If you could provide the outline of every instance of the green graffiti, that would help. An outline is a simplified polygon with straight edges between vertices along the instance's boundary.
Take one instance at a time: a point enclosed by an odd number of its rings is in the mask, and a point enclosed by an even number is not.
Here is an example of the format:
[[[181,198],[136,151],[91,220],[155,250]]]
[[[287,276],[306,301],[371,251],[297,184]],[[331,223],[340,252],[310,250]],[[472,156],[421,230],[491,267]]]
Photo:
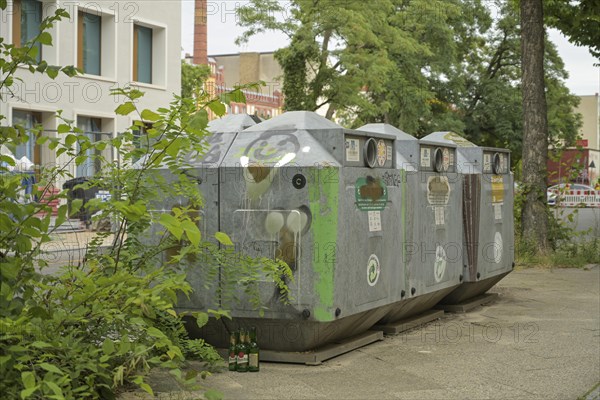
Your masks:
[[[405,279],[404,285],[407,289],[408,287],[409,270],[408,265],[406,258],[406,244],[408,243],[407,232],[406,210],[407,192],[407,175],[405,170],[400,170],[401,180],[402,184],[401,189],[401,216],[403,235],[403,240],[404,242],[401,247],[402,249],[402,260],[404,269]]]
[[[328,173],[323,173],[324,169],[319,171],[317,176],[327,178],[318,179],[313,183],[309,183],[308,187],[310,207],[312,218],[313,249],[319,253],[313,260],[313,269],[316,274],[315,290],[318,298],[318,304],[314,311],[315,318],[319,321],[325,322],[334,320],[332,313],[334,302],[334,278],[336,259],[336,252],[338,216],[339,170],[335,168],[334,176]]]

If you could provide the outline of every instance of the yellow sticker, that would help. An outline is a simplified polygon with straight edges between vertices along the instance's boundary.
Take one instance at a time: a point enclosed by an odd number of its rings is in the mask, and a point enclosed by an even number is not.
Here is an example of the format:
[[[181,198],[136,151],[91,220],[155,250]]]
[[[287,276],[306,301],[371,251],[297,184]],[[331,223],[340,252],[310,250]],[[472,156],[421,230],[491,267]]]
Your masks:
[[[504,189],[503,176],[499,175],[495,175],[491,177],[492,195],[492,203],[502,203],[504,199]]]

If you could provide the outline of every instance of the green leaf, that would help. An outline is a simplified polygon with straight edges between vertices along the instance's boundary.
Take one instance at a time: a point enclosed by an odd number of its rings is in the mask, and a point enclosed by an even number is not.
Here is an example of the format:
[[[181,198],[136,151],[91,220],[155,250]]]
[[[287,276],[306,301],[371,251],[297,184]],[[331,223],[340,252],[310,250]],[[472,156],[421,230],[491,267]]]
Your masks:
[[[201,328],[205,326],[208,322],[209,321],[209,317],[207,313],[202,312],[198,312],[196,315],[196,321],[199,328]]]
[[[25,389],[20,392],[21,399],[25,399],[29,397],[35,392],[39,389],[39,385],[33,387]]]
[[[54,226],[57,227],[61,226],[66,220],[67,213],[68,209],[68,205],[64,204],[66,205],[61,205],[58,209],[58,213]]]
[[[116,114],[125,116],[136,110],[135,104],[131,102],[127,102],[118,106],[115,110]]]
[[[113,353],[115,350],[114,344],[112,340],[108,338],[106,338],[103,343],[102,348],[105,355],[109,355]]]
[[[36,71],[43,73],[46,69],[47,69],[48,65],[46,61],[42,60],[38,65],[36,69]]]
[[[166,337],[164,333],[155,327],[151,327],[147,329],[146,333],[151,336],[157,338],[164,338]]]
[[[54,395],[60,396],[57,398],[59,398],[63,397],[63,393],[61,388],[54,382],[49,380],[45,380],[44,383],[45,384],[56,394]]]
[[[21,373],[21,379],[25,388],[27,389],[32,388],[34,387],[36,383],[36,379],[34,373],[30,371],[26,371]]]
[[[217,232],[216,234],[215,232],[215,237],[222,245],[229,246],[233,246],[233,243],[227,234],[222,232]]]
[[[39,43],[44,44],[42,45],[52,46],[52,36],[47,32],[43,32],[39,35],[38,39]]]
[[[59,67],[54,66],[50,66],[46,69],[46,73],[51,79],[55,79],[57,77],[60,70]]]
[[[29,345],[38,348],[45,348],[52,347],[52,345],[48,343],[41,341],[35,341]]]
[[[71,202],[70,216],[71,215],[75,215],[81,208],[83,204],[83,200],[81,199],[73,199]]]
[[[42,363],[38,365],[40,366],[40,367],[49,372],[57,373],[58,374],[62,375],[63,373],[59,368],[51,364],[47,363]]]
[[[148,393],[153,396],[154,394],[152,388],[146,383],[142,383],[139,385],[141,389],[142,389]]]
[[[142,119],[146,121],[150,121],[153,122],[158,121],[161,117],[160,115],[150,110],[146,109],[144,109],[141,114]]]
[[[65,124],[61,124],[57,127],[57,131],[60,135],[61,134],[67,133],[71,131],[71,127],[69,125]]]
[[[172,215],[167,213],[163,213],[159,218],[159,223],[165,227],[177,240],[180,240],[183,233],[183,229],[179,225],[179,220]]]
[[[205,130],[208,124],[208,115],[205,109],[202,109],[194,113],[190,119],[189,124],[190,128],[196,130]]]
[[[191,221],[190,220],[186,220],[182,222],[181,226],[184,230],[187,236],[190,241],[194,246],[198,246],[200,243],[201,237],[201,233],[197,225]]]
[[[70,147],[75,143],[77,142],[77,136],[73,134],[70,134],[65,137],[65,145],[66,147]]]
[[[207,105],[216,115],[220,117],[224,115],[226,112],[226,105],[219,101],[212,101],[207,104]]]

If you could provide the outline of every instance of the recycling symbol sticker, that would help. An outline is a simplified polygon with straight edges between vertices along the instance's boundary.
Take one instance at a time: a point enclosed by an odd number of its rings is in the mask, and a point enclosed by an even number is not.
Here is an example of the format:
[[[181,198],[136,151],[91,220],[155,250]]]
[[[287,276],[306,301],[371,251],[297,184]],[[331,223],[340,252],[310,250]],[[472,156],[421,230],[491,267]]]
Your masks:
[[[378,258],[374,253],[369,258],[367,265],[367,280],[370,287],[375,286],[379,278],[381,270],[380,264]]]
[[[437,283],[440,283],[442,280],[446,269],[447,259],[446,252],[442,246],[438,245],[436,251],[436,258],[434,266],[434,278]]]

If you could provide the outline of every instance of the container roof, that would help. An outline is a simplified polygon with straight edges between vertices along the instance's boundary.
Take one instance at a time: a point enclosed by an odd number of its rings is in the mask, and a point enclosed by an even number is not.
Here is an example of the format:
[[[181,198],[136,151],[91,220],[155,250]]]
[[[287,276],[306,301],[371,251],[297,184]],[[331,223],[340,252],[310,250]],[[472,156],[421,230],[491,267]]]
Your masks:
[[[414,137],[397,128],[392,125],[384,123],[372,123],[362,126],[356,130],[362,131],[369,132],[386,134],[395,136],[397,140],[419,140]]]
[[[461,147],[465,148],[470,147],[477,147],[477,146],[463,137],[453,132],[447,131],[442,131],[440,132],[434,132],[422,138],[421,140],[429,142],[436,142],[436,143],[452,145],[460,148]]]
[[[253,117],[247,114],[232,114],[221,117],[223,118],[213,120],[209,122],[207,129],[211,132],[219,133],[234,132],[239,132],[245,129],[258,123]]]
[[[256,132],[270,130],[270,131],[279,130],[283,131],[292,129],[295,130],[319,130],[344,129],[344,128],[321,116],[314,112],[308,111],[289,111],[291,112],[286,112],[272,119],[264,121],[259,124],[252,126],[245,131],[250,132]]]

